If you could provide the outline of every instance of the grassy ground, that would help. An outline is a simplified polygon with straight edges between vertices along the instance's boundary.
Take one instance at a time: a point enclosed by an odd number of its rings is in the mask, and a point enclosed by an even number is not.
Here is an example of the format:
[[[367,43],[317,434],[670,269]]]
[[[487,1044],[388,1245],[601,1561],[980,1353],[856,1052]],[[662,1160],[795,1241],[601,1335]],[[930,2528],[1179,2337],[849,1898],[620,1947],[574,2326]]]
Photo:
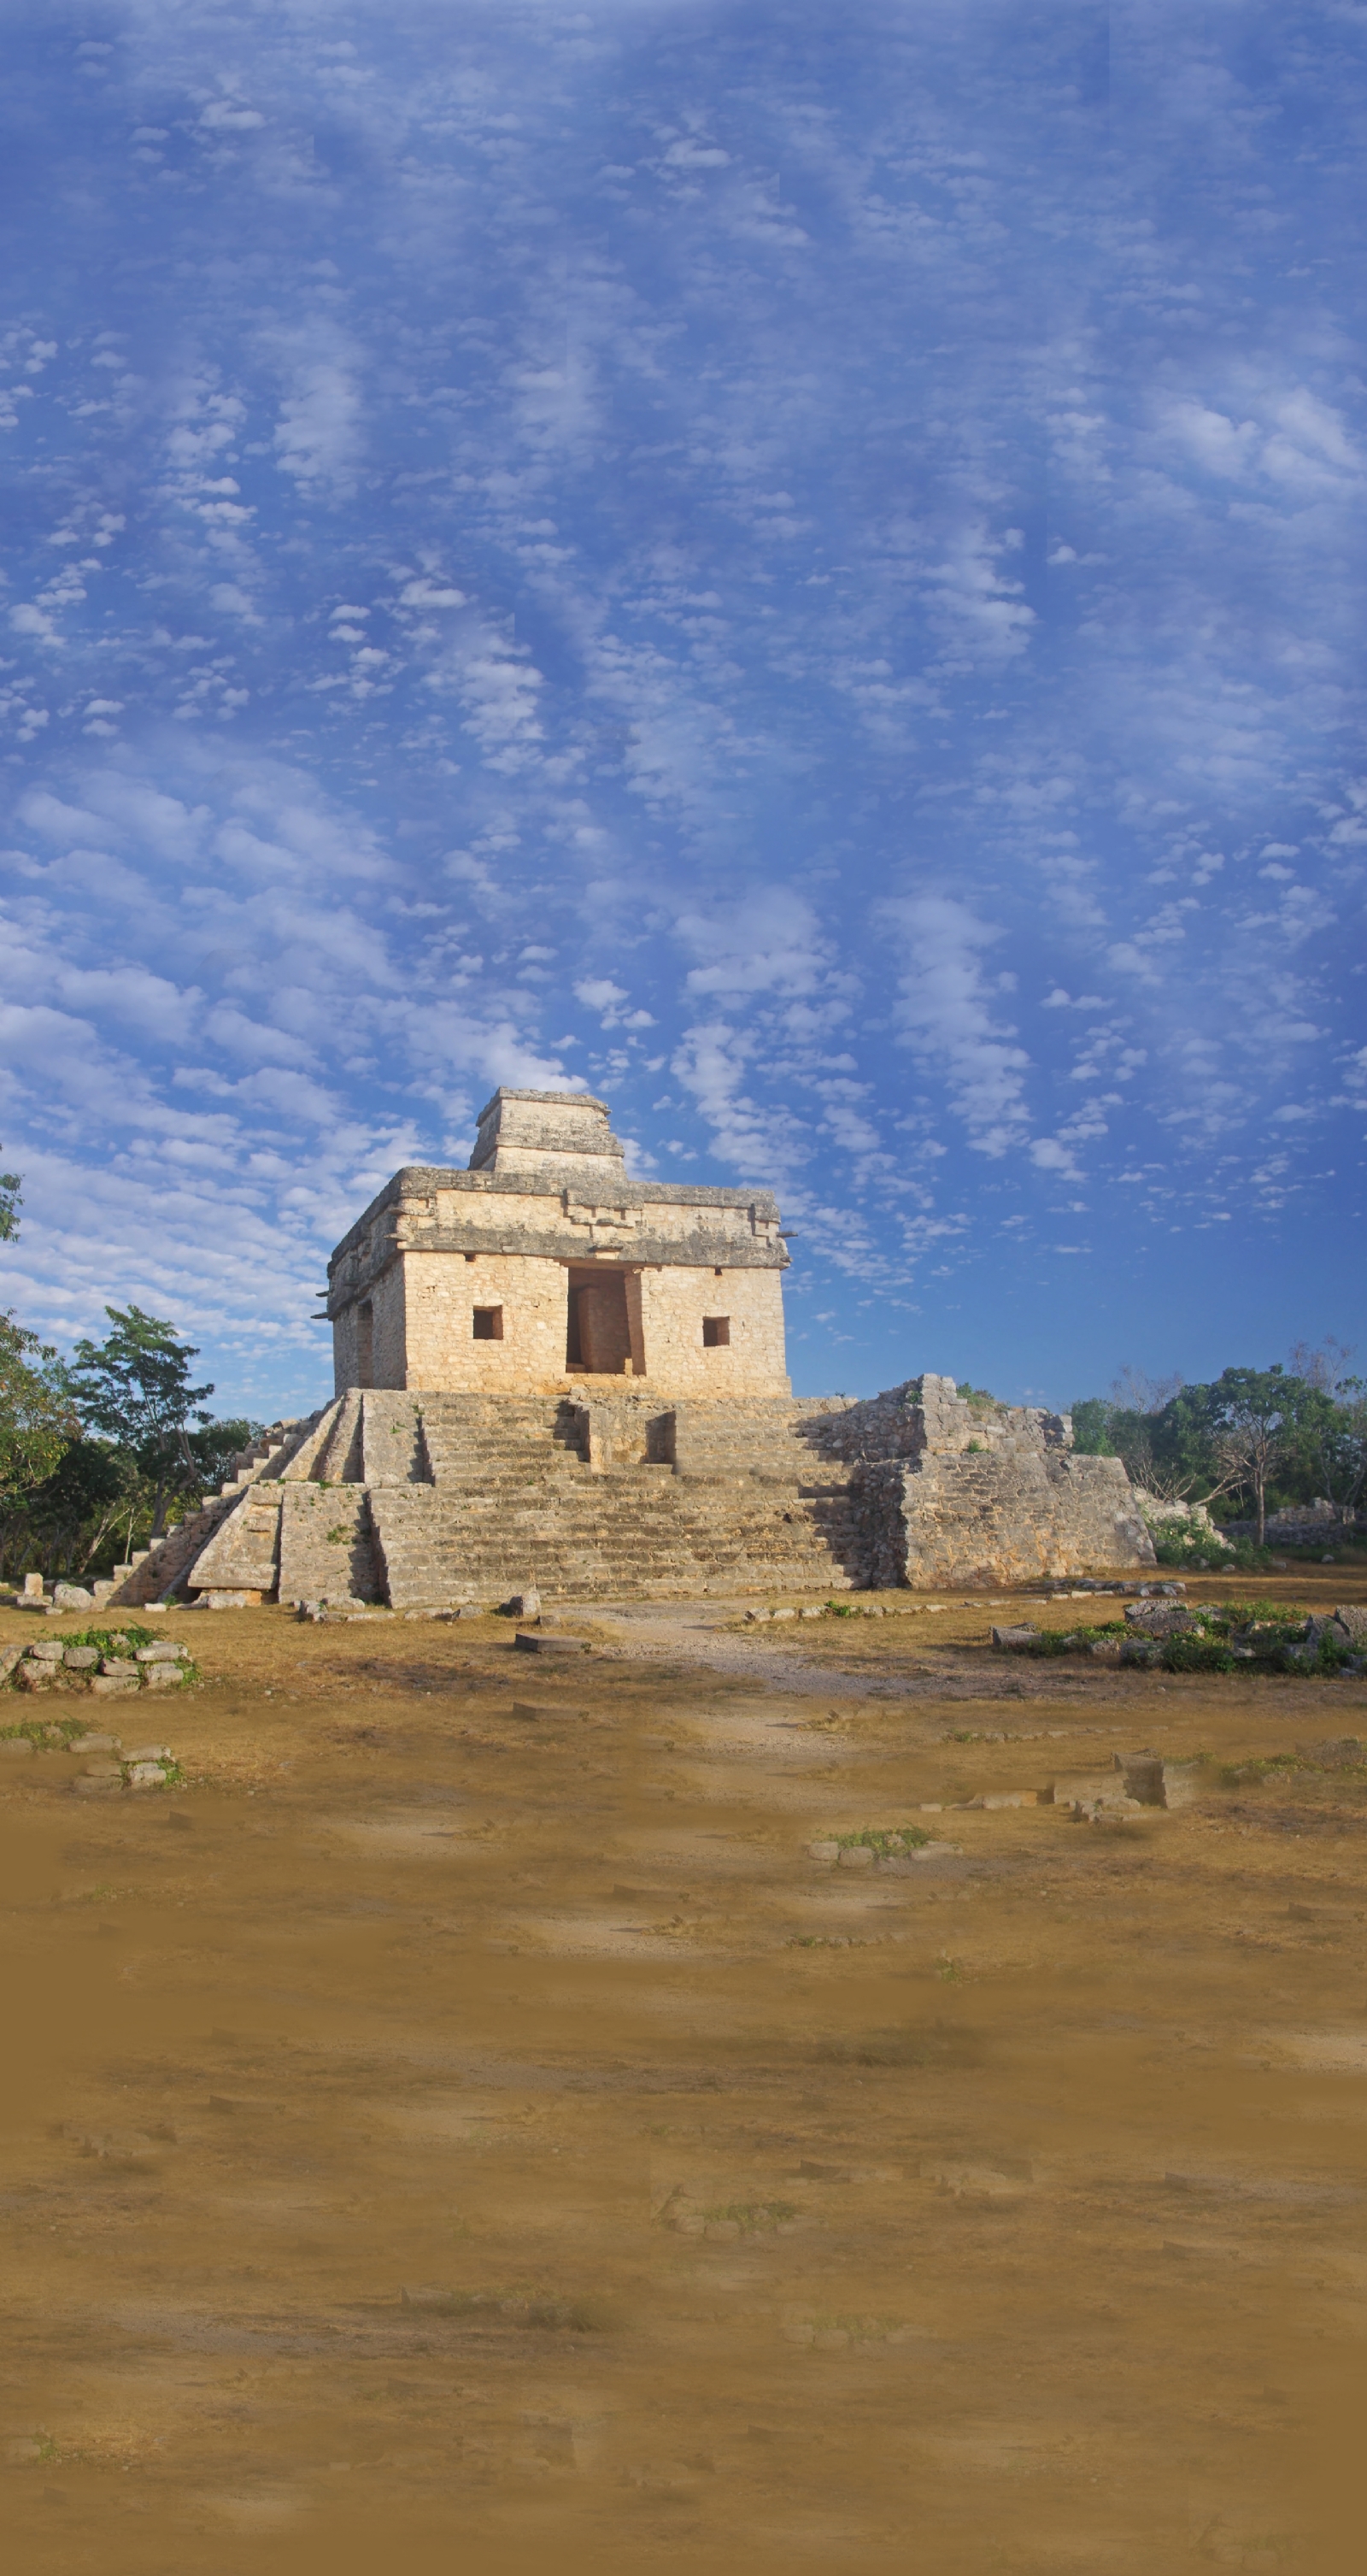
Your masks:
[[[989,1604],[944,1590],[906,1619],[710,1631],[726,1662],[697,1663],[687,1634],[573,1617],[599,1651],[553,1664],[515,1653],[504,1622],[303,1627],[278,1610],[183,1618],[205,1679],[156,1707],[185,1788],[77,1799],[75,1756],[48,1751],[0,1770],[6,1945],[4,2509],[23,2567],[173,2576],[396,2566],[411,2571],[879,2569],[1138,2576],[1187,2565],[1320,2572],[1356,2563],[1367,2042],[1366,1684],[1019,1664],[986,1651]],[[1044,1786],[1139,1746],[1205,1761],[1194,1806],[1117,1826],[1074,1824],[1049,1807],[950,1811],[981,1792]],[[806,1846],[915,1824],[935,1839],[892,1871],[822,1867]],[[1253,1578],[1247,1593],[1318,1607],[1365,1591],[1344,1568]],[[0,1612],[0,1645],[36,1624]],[[1189,1597],[1239,1596],[1216,1576]]]

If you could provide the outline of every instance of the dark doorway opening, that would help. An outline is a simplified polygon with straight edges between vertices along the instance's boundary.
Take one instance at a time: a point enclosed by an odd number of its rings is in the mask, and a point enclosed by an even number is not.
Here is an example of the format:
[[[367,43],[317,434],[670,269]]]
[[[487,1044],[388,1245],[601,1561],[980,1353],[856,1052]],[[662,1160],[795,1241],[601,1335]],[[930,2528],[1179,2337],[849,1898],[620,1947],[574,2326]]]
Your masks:
[[[589,1271],[577,1269],[569,1273],[566,1356],[566,1367],[591,1373],[623,1375],[632,1356],[625,1273],[620,1270]]]

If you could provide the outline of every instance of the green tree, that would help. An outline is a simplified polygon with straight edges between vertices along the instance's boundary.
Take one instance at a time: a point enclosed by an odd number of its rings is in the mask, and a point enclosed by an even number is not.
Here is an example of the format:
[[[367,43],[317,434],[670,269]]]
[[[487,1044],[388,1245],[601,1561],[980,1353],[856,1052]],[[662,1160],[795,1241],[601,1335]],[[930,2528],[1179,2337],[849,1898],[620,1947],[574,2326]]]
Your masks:
[[[212,1419],[201,1404],[214,1385],[190,1386],[190,1367],[199,1351],[183,1342],[171,1322],[150,1316],[133,1303],[127,1310],[104,1308],[113,1329],[101,1345],[84,1338],[76,1344],[72,1381],[83,1422],[130,1452],[153,1487],[152,1539],[162,1536],[166,1503],[173,1492],[196,1488],[201,1479],[191,1447],[190,1419],[203,1426]]]
[[[1104,1398],[1088,1398],[1077,1401],[1071,1408],[1075,1450],[1081,1455],[1112,1456],[1117,1454],[1112,1437],[1111,1419],[1114,1409]]]
[[[0,1313],[0,1497],[8,1503],[32,1491],[51,1475],[69,1444],[78,1436],[79,1427],[69,1375],[54,1346],[42,1344],[37,1335],[18,1325],[10,1312]]]
[[[1367,1481],[1367,1381],[1348,1370],[1354,1352],[1331,1337],[1319,1347],[1298,1343],[1289,1354],[1292,1371],[1305,1382],[1308,1392],[1301,1411],[1297,1447],[1304,1499],[1317,1492],[1334,1503],[1346,1521],[1354,1517]]]
[[[18,1210],[21,1203],[21,1176],[13,1173],[0,1172],[0,1241],[15,1240],[18,1232]]]
[[[1216,1381],[1203,1388],[1183,1391],[1201,1399],[1213,1457],[1224,1489],[1243,1492],[1253,1500],[1259,1547],[1265,1544],[1268,1487],[1280,1470],[1293,1464],[1308,1415],[1318,1392],[1276,1363],[1270,1369],[1227,1368]]]
[[[135,1491],[142,1482],[131,1459],[107,1443],[77,1437],[67,1449],[54,1470],[27,1498],[21,1535],[25,1553],[38,1552],[46,1569],[85,1574],[105,1548],[113,1527],[126,1516],[130,1485]]]
[[[266,1425],[244,1417],[209,1420],[200,1431],[190,1434],[188,1446],[202,1488],[217,1489],[230,1478],[236,1458],[262,1437]]]

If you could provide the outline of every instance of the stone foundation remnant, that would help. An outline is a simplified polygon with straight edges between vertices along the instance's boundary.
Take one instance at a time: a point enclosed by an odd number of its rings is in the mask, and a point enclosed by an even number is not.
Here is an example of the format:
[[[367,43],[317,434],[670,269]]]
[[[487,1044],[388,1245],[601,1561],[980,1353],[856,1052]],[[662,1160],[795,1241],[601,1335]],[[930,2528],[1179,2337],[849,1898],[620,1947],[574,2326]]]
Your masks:
[[[127,1606],[180,1593],[220,1606],[269,1600],[415,1608],[493,1605],[533,1584],[546,1601],[1009,1582],[1153,1564],[1152,1543],[1119,1460],[1075,1456],[1069,1418],[958,1395],[953,1379],[926,1375],[869,1400],[793,1398],[786,1373],[781,1278],[790,1256],[771,1192],[630,1181],[604,1104],[583,1094],[499,1090],[482,1114],[468,1171],[409,1166],[397,1173],[339,1245],[328,1268],[337,1393],[330,1405],[245,1453],[223,1494],[125,1571],[114,1600]]]

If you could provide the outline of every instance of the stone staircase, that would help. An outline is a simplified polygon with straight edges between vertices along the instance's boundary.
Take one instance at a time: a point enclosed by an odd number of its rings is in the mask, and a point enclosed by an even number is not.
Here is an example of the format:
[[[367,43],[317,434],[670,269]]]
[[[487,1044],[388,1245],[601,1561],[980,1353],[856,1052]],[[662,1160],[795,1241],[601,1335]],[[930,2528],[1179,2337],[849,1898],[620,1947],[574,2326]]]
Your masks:
[[[208,1514],[198,1555],[190,1536],[179,1573],[194,1593],[293,1601],[320,1597],[385,1602],[396,1608],[489,1603],[533,1583],[548,1600],[696,1595],[741,1590],[832,1591],[861,1580],[859,1523],[847,1466],[814,1456],[796,1436],[790,1403],[663,1408],[647,1394],[537,1399],[353,1390],[248,1461]]]
[[[646,1399],[633,1409],[618,1398],[600,1424],[596,1404],[425,1395],[409,1476],[369,1482],[370,1511],[384,1594],[395,1608],[491,1598],[533,1583],[546,1599],[680,1597],[752,1589],[831,1591],[859,1580],[857,1534],[847,1478],[823,1463],[814,1482],[811,1460],[790,1436],[791,1407],[729,1408],[726,1441],[686,1446],[678,1413],[680,1458],[649,1453],[671,1445],[670,1418]]]
[[[666,1402],[616,1379],[541,1398],[354,1388],[305,1423],[278,1426],[193,1529],[189,1523],[160,1552],[133,1570],[122,1599],[151,1598],[170,1584],[227,1600],[347,1600],[416,1609],[485,1604],[534,1585],[548,1601],[833,1591],[920,1582],[998,1582],[1151,1560],[1151,1547],[1119,1462],[1077,1457],[1023,1413],[989,1426],[991,1453],[957,1423],[955,1451],[915,1445],[926,1409],[911,1403],[914,1385],[860,1406],[837,1399]]]
[[[174,1596],[187,1588],[186,1577],[195,1569],[195,1591],[210,1588],[216,1583],[211,1555],[215,1538],[221,1531],[227,1540],[225,1555],[233,1563],[240,1557],[247,1524],[239,1510],[247,1491],[280,1474],[319,1418],[315,1415],[304,1421],[274,1424],[259,1442],[234,1457],[232,1475],[216,1497],[187,1515],[150,1548],[135,1551],[126,1564],[114,1568],[115,1586],[105,1606],[129,1608]],[[268,1550],[264,1587],[260,1579],[262,1548],[256,1547],[257,1573],[250,1580],[237,1573],[224,1573],[220,1579],[228,1587],[271,1591],[275,1587],[274,1552]]]

